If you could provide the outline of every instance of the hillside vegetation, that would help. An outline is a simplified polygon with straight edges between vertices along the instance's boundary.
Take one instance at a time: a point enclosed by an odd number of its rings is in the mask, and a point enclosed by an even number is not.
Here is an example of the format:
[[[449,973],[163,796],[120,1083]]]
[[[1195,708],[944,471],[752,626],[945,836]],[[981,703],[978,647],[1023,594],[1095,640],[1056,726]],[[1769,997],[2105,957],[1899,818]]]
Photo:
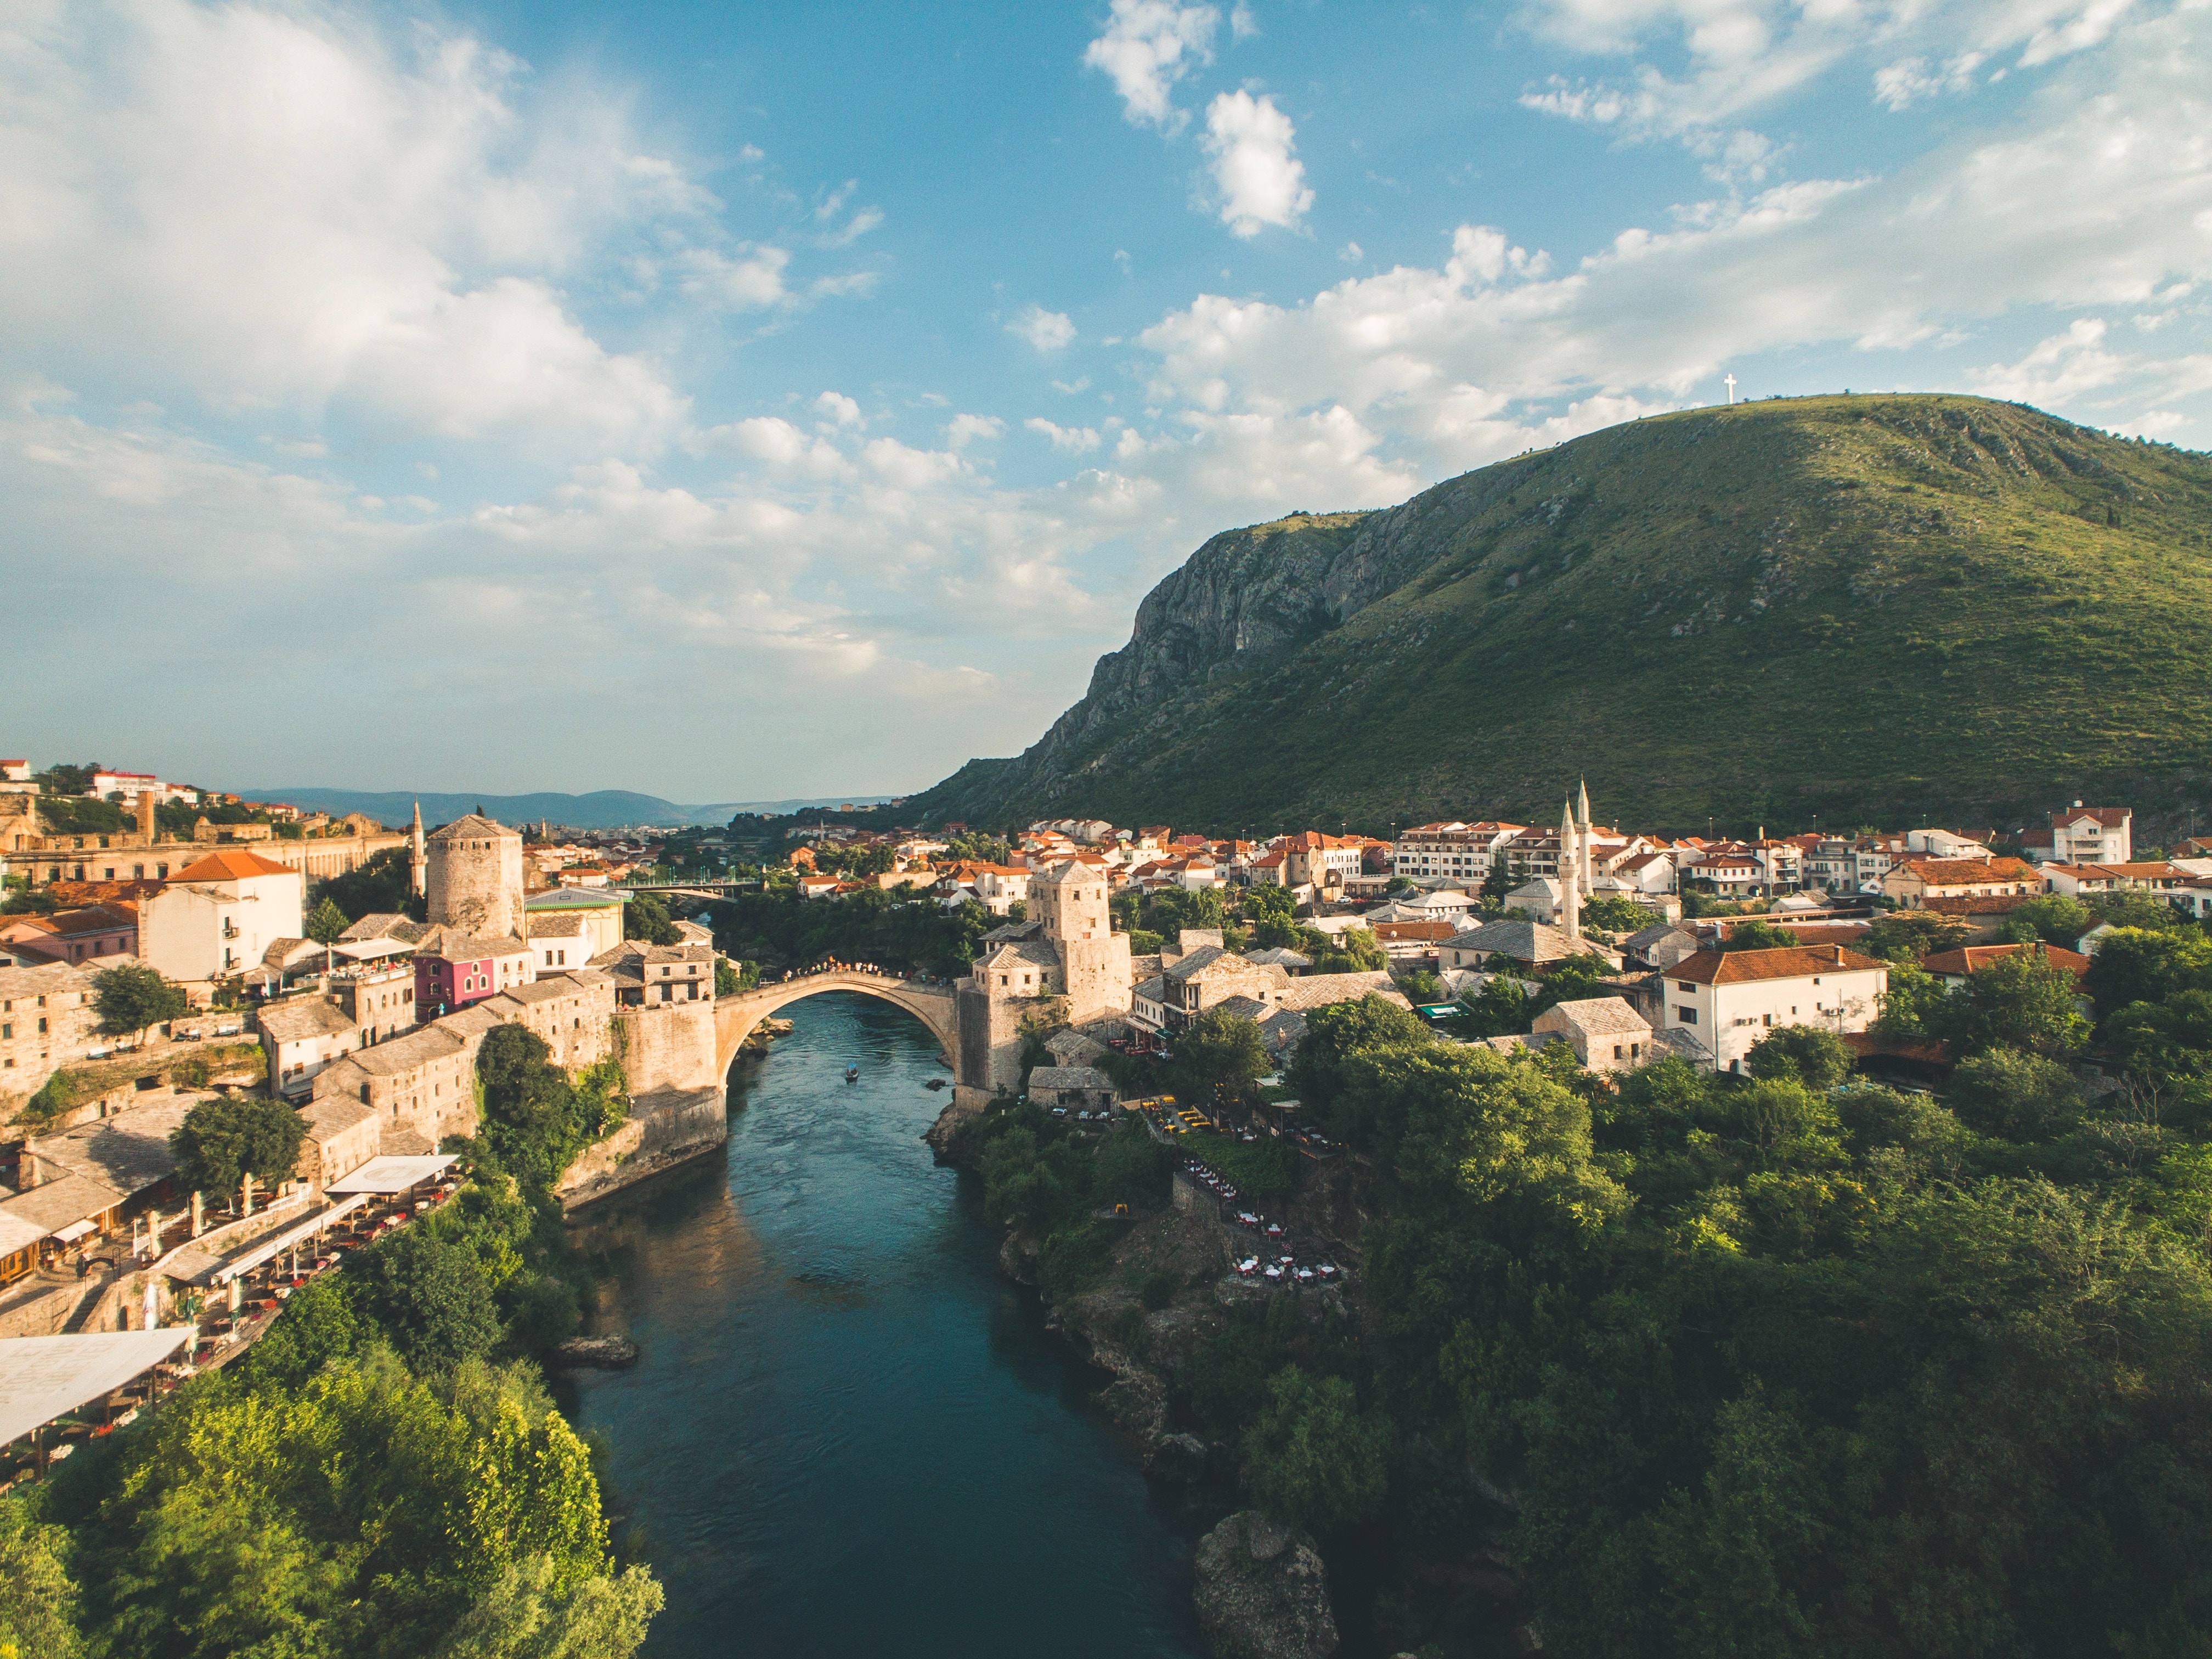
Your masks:
[[[1088,695],[1018,759],[975,762],[903,810],[990,823],[1075,811],[1227,830],[1534,814],[1553,805],[1582,775],[1608,815],[1668,828],[1905,821],[1923,815],[2036,814],[2065,797],[2105,793],[2172,812],[2197,799],[2212,754],[2212,457],[2101,435],[2018,404],[1932,395],[1826,397],[1706,409],[1632,422],[1460,477],[1385,512],[1294,517],[1214,538],[1144,600],[1130,645],[1099,661]]]

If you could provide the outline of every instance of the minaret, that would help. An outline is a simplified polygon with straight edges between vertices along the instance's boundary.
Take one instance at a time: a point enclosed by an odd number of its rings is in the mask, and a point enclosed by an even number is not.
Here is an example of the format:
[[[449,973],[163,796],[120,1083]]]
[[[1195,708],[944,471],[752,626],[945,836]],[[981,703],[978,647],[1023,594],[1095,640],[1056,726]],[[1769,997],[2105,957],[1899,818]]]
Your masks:
[[[427,890],[427,858],[423,830],[418,800],[415,803],[410,842],[410,875],[411,893],[417,897],[425,896]]]
[[[1577,817],[1579,827],[1580,855],[1577,863],[1581,894],[1587,897],[1594,890],[1594,875],[1590,811],[1585,781],[1578,781]]]
[[[1568,938],[1579,939],[1580,895],[1577,874],[1581,864],[1580,838],[1577,834],[1571,804],[1563,805],[1559,853],[1560,923]]]

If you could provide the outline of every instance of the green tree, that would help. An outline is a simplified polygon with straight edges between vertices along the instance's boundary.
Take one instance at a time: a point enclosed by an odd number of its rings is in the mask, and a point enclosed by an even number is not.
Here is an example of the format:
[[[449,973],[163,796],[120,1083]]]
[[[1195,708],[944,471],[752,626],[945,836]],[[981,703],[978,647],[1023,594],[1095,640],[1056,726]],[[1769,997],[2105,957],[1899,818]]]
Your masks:
[[[2212,989],[2212,939],[2201,933],[2180,933],[2123,927],[2100,938],[2083,982],[2101,1019],[2108,1020],[2121,1009],[2139,1002],[2160,1003],[2176,991]]]
[[[2002,1046],[2054,1059],[2068,1059],[2087,1043],[2092,1027],[2075,1006],[2081,988],[2071,970],[2034,952],[2001,957],[1976,971],[1929,1014],[1933,1032],[1969,1054]]]
[[[533,1193],[550,1192],[586,1140],[586,1127],[577,1091],[561,1068],[550,1061],[550,1049],[542,1038],[521,1024],[502,1024],[486,1035],[478,1050],[476,1073],[483,1106],[480,1133],[501,1166]]]
[[[126,963],[96,973],[93,978],[100,1028],[106,1035],[142,1037],[149,1029],[183,1016],[190,1006],[185,992],[150,967]]]
[[[412,1370],[421,1372],[446,1371],[466,1360],[488,1356],[502,1337],[494,1289],[475,1253],[431,1229],[416,1224],[403,1229],[363,1255],[364,1282],[372,1314]]]
[[[1308,1018],[1307,1030],[1293,1051],[1285,1080],[1308,1110],[1315,1113],[1326,1127],[1345,1086],[1345,1067],[1354,1055],[1395,1047],[1424,1045],[1433,1040],[1418,1015],[1372,993],[1358,1000],[1332,1005],[1314,1010]]]
[[[1964,922],[1926,910],[1899,910],[1878,918],[1855,946],[1861,953],[1893,964],[1917,965],[1929,953],[1951,949],[1962,942],[1971,930]]]
[[[1757,916],[1731,924],[1721,945],[1723,951],[1796,947],[1798,942],[1795,935],[1784,928]]]
[[[1176,1048],[1179,1061],[1218,1096],[1233,1100],[1243,1096],[1272,1068],[1258,1025],[1250,1018],[1217,1007],[1200,1013],[1176,1039]]]
[[[624,906],[623,935],[626,939],[641,939],[650,945],[665,946],[677,945],[682,937],[666,908],[658,896],[644,893],[630,894]]]
[[[171,1148],[178,1161],[178,1182],[185,1190],[226,1195],[244,1187],[249,1206],[252,1182],[274,1183],[295,1176],[307,1125],[299,1114],[282,1101],[266,1097],[220,1096],[196,1103],[170,1137]]]
[[[1790,1079],[1815,1091],[1826,1091],[1839,1085],[1849,1076],[1856,1056],[1842,1037],[1824,1027],[1804,1025],[1778,1027],[1754,1043],[1746,1055],[1746,1069],[1755,1078]]]
[[[1452,1027],[1455,1035],[1477,1040],[1493,1036],[1524,1034],[1529,1030],[1535,1008],[1534,1000],[1508,975],[1493,972],[1477,985],[1471,981],[1462,989],[1460,1002],[1464,1011]]]
[[[25,1495],[0,1496],[0,1659],[75,1659],[84,1651],[76,1628],[78,1594],[67,1570],[68,1536],[63,1528],[35,1520]]]
[[[1945,1099],[1961,1121],[1978,1132],[2018,1141],[2035,1141],[2050,1136],[2081,1111],[2081,1093],[2067,1067],[2043,1056],[1997,1046],[1963,1059],[1954,1070]]]
[[[715,961],[715,994],[718,998],[737,995],[757,988],[760,982],[760,964],[750,961],[732,962],[729,957],[718,956]]]
[[[1632,898],[1616,894],[1601,894],[1583,900],[1579,911],[1580,923],[1586,928],[1613,934],[1634,933],[1662,919],[1657,911]]]
[[[314,942],[324,944],[326,948],[326,967],[329,963],[331,949],[351,924],[350,920],[331,898],[325,895],[304,921],[305,935]]]
[[[57,763],[33,775],[45,794],[64,796],[82,796],[90,790],[95,775],[106,769],[103,763],[95,762],[78,764]]]
[[[356,869],[321,879],[312,890],[318,901],[327,900],[356,920],[370,915],[403,914],[419,922],[427,916],[426,900],[413,894],[410,849],[404,845],[380,849]]]
[[[1352,1384],[1337,1376],[1312,1377],[1295,1364],[1279,1370],[1269,1382],[1266,1404],[1245,1436],[1244,1450],[1254,1491],[1268,1514],[1288,1525],[1326,1534],[1368,1518],[1378,1510],[1389,1492],[1388,1425],[1360,1413]]]
[[[2051,894],[2027,899],[2008,912],[1998,932],[2000,943],[2027,943],[2038,940],[2071,950],[2096,921],[2081,901],[2065,895]]]

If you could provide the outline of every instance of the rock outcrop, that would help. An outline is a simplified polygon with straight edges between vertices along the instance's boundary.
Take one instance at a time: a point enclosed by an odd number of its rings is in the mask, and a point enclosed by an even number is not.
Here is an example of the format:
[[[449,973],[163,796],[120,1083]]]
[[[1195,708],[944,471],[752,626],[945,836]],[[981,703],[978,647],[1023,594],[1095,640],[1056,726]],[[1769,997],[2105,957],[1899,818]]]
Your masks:
[[[1332,1659],[1340,1639],[1328,1596],[1323,1563],[1310,1540],[1253,1510],[1231,1515],[1203,1538],[1197,1551],[1195,1601],[1200,1622],[1220,1659]]]
[[[578,1368],[622,1369],[635,1364],[641,1354],[636,1343],[619,1334],[597,1337],[578,1337],[559,1345],[555,1358],[563,1365]]]

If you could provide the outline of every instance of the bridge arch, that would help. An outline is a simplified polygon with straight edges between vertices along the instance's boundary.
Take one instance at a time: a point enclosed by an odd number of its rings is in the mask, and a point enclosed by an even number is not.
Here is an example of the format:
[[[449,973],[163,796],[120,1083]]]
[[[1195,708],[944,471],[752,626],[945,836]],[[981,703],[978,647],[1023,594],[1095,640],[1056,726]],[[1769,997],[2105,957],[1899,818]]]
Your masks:
[[[741,1045],[762,1021],[787,1004],[826,992],[851,991],[889,1002],[918,1017],[936,1036],[957,1077],[960,1065],[959,1036],[952,988],[848,969],[801,975],[717,1000],[715,1015],[718,1075],[726,1078]]]

